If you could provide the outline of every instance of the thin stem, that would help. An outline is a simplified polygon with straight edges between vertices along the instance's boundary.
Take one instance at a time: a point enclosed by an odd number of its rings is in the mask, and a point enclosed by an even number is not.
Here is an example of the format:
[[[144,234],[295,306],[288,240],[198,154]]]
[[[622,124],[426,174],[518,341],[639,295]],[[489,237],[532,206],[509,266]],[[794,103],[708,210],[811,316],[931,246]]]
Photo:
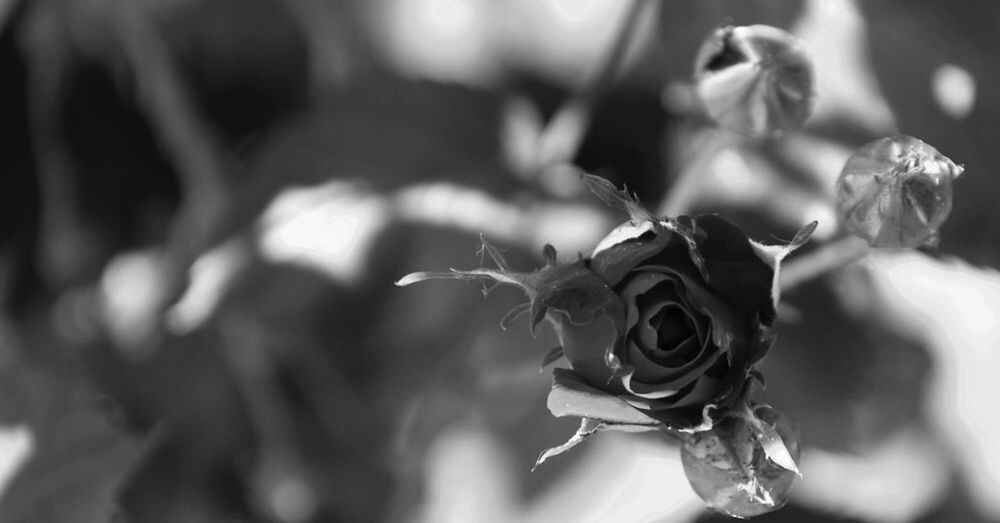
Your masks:
[[[626,53],[631,43],[644,8],[648,6],[655,7],[657,2],[639,0],[632,0],[627,10],[615,39],[604,58],[587,82],[569,99],[562,105],[539,136],[538,145],[538,167],[542,169],[571,160],[578,150],[591,119],[594,105],[600,97],[612,84],[618,75]]]
[[[787,291],[805,282],[840,268],[845,267],[865,257],[871,249],[865,241],[853,236],[848,236],[827,244],[812,252],[792,259],[781,269],[780,280],[782,291]]]
[[[306,496],[306,514],[289,516],[282,514],[280,507],[274,507],[273,492],[263,492],[264,506],[282,521],[306,521],[314,508],[313,494],[307,481],[302,459],[296,445],[293,431],[294,417],[283,397],[279,384],[274,375],[274,362],[266,343],[265,334],[252,318],[241,312],[231,312],[221,317],[222,351],[229,365],[237,389],[247,410],[251,424],[259,440],[259,456],[257,464],[258,488],[279,490],[283,484],[294,485]]]
[[[149,19],[144,9],[129,0],[119,0],[109,4],[114,27],[130,66],[134,70],[141,106],[158,140],[170,156],[179,176],[183,192],[183,201],[172,224],[166,247],[158,266],[158,293],[149,297],[149,316],[142,322],[145,326],[135,344],[153,338],[159,329],[159,319],[164,311],[181,296],[187,285],[188,270],[196,258],[210,246],[216,224],[229,211],[228,180],[232,166],[223,153],[213,130],[200,113],[181,73],[173,59],[165,42]]]
[[[726,133],[718,131],[706,131],[707,135],[702,135],[701,143],[696,145],[696,152],[691,159],[674,179],[664,200],[660,205],[659,212],[660,216],[676,216],[690,212],[698,196],[698,186],[702,181],[711,162],[718,156],[720,152],[732,145],[732,140]]]

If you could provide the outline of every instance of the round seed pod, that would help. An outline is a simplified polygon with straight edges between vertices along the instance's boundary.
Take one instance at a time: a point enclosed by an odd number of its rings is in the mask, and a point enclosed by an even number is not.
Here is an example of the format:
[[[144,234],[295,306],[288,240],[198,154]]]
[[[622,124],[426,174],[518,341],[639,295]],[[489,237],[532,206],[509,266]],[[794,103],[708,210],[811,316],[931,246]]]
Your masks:
[[[693,434],[686,440],[681,452],[682,464],[692,488],[711,509],[734,517],[749,518],[779,509],[786,503],[785,495],[799,474],[795,463],[799,456],[798,433],[791,421],[781,413],[767,406],[759,406],[754,411],[726,416],[715,423],[711,429]]]
[[[865,240],[873,247],[916,247],[924,245],[935,245],[938,239],[938,230],[950,214],[952,207],[952,181],[962,173],[963,169],[929,145],[918,139],[908,136],[895,136],[870,142],[859,149],[847,161],[838,179],[836,188],[838,208],[846,226],[851,233]]]

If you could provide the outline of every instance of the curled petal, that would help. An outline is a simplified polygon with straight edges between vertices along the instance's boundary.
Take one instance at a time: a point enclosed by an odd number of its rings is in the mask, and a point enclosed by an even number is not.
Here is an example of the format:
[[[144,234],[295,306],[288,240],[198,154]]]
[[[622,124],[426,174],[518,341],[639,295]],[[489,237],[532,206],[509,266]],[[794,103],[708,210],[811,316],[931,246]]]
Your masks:
[[[654,399],[674,396],[680,390],[699,378],[722,357],[723,353],[705,342],[696,358],[691,359],[675,367],[666,366],[650,360],[642,351],[630,352],[630,358],[628,364],[633,370],[623,378],[623,384],[628,391],[640,397]],[[710,392],[708,397],[702,396],[703,404],[707,400],[712,400],[719,392]]]
[[[702,259],[701,265],[708,287],[716,295],[721,297],[748,317],[758,316],[763,323],[770,325],[776,316],[771,294],[774,280],[774,270],[758,256],[749,239],[741,229],[716,215],[706,214],[692,218],[680,217],[677,221],[689,221],[690,229],[694,231],[694,248],[698,253],[697,258],[692,254],[693,259]]]
[[[658,427],[661,423],[637,410],[621,399],[589,385],[574,371],[558,368],[553,370],[553,385],[548,398],[547,405],[552,414],[557,417],[569,416],[593,419],[610,424],[639,425]]]
[[[627,223],[615,229],[597,246],[589,263],[591,269],[612,286],[618,285],[630,271],[664,249],[674,240],[672,234],[654,222],[643,222],[637,226]]]

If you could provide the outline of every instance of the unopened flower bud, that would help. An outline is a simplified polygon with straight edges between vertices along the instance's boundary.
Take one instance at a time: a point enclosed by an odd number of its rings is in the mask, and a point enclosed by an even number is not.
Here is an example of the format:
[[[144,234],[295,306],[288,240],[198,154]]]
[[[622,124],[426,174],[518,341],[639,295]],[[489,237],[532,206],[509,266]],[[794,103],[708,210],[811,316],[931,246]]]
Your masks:
[[[906,135],[876,140],[863,146],[846,162],[837,182],[837,201],[839,210],[849,230],[855,235],[865,240],[873,247],[915,247],[935,244],[938,238],[938,230],[952,210],[952,180],[964,172],[962,168],[921,140]]]
[[[776,510],[786,503],[785,495],[798,475],[797,462],[799,455],[797,431],[787,417],[768,406],[759,406],[754,409],[726,415],[708,430],[691,434],[682,448],[682,464],[692,488],[710,508],[734,517],[748,518]]]
[[[696,58],[694,78],[695,88],[709,116],[723,128],[749,136],[758,137],[795,129],[806,120],[812,109],[814,97],[814,77],[812,63],[801,41],[786,31],[765,25],[735,27],[729,26],[715,30],[702,45]]]

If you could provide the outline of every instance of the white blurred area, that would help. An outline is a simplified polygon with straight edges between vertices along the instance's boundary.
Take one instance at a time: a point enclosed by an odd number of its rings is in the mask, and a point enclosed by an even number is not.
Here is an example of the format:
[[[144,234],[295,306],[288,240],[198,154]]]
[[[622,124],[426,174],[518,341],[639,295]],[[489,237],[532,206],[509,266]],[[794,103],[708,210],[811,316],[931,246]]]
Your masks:
[[[462,523],[473,521],[484,523],[518,522],[535,523],[566,521],[593,523],[612,521],[625,523],[672,522],[689,521],[703,510],[701,502],[692,491],[684,474],[677,447],[617,433],[601,433],[570,454],[555,458],[574,460],[573,470],[560,482],[551,486],[535,501],[526,504],[515,497],[517,489],[511,467],[531,468],[529,463],[518,463],[506,455],[503,444],[488,433],[471,427],[459,427],[442,433],[431,450],[426,475],[428,494],[420,521],[424,523]]]
[[[611,42],[630,3],[616,0],[381,0],[372,4],[370,22],[384,36],[380,44],[385,55],[401,72],[415,77],[474,85],[486,85],[499,79],[511,67],[522,68],[573,86],[586,78]],[[652,34],[654,18],[649,16],[642,24],[626,61],[633,59]]]
[[[974,108],[976,97],[976,84],[975,79],[969,71],[955,64],[948,63],[940,66],[934,71],[931,81],[934,98],[945,113],[955,119],[962,119],[969,115]]]
[[[35,446],[35,438],[30,428],[26,424],[9,425],[0,426],[0,499],[7,490],[9,483],[34,454]]]
[[[899,253],[873,256],[865,262],[874,276],[872,280],[884,298],[886,316],[927,340],[933,352],[934,370],[928,413],[937,430],[944,435],[979,508],[991,518],[1000,518],[1000,414],[996,404],[1000,392],[1000,273],[994,270],[974,267],[956,259],[936,260],[917,253]]]

